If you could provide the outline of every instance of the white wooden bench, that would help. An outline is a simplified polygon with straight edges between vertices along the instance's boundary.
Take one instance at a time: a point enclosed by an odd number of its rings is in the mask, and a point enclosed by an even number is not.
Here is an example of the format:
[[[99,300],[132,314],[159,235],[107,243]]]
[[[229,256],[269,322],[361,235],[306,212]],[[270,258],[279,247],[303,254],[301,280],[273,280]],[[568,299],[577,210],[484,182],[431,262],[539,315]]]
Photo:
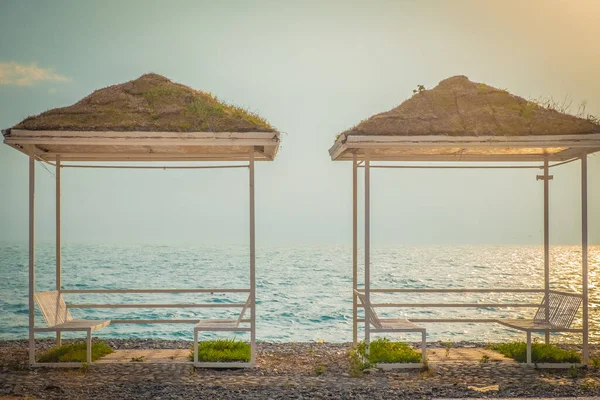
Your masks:
[[[582,301],[581,295],[552,291],[549,295],[544,297],[533,319],[498,319],[497,322],[508,327],[527,332],[527,364],[532,364],[531,345],[531,332],[581,332],[581,329],[570,329],[572,323],[581,305]],[[548,317],[546,320],[546,308],[548,308]]]
[[[76,331],[87,332],[87,354],[86,359],[88,363],[92,362],[91,356],[92,354],[92,331],[100,329],[109,325],[111,320],[74,320],[71,315],[61,294],[57,290],[53,291],[34,293],[34,299],[47,324],[47,328],[35,328],[34,332],[53,332]]]
[[[237,319],[213,319],[201,320],[194,326],[194,338],[193,361],[195,366],[209,368],[237,368],[253,366],[253,359],[249,363],[239,362],[198,362],[198,335],[200,331],[215,332],[221,331],[236,332],[250,332],[252,328],[241,327],[245,314],[251,303],[251,297],[249,296],[242,309]]]
[[[368,323],[374,327],[369,330],[374,333],[395,332],[410,332],[421,333],[422,339],[421,344],[422,358],[422,362],[426,363],[426,328],[418,325],[406,319],[383,319],[379,317],[371,305],[367,306],[364,293],[354,290],[364,308],[365,312],[365,318]],[[405,365],[398,363],[393,364],[387,365],[388,368],[400,368]],[[386,364],[381,364],[380,367],[385,368]],[[408,366],[411,363],[407,363]]]

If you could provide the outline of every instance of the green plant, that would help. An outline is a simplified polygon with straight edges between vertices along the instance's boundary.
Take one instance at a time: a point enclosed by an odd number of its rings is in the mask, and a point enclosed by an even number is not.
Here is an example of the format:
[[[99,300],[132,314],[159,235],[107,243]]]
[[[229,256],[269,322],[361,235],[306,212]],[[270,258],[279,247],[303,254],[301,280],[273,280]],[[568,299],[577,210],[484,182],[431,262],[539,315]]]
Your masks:
[[[424,86],[425,85],[417,85],[417,88],[413,90],[413,94],[421,93],[422,91],[426,90]]]
[[[600,357],[592,357],[591,359],[591,363],[594,369],[600,369]]]
[[[251,349],[249,344],[244,342],[233,339],[217,339],[215,340],[203,341],[198,343],[198,360],[202,362],[249,362],[251,357]],[[189,359],[193,361],[193,349],[191,349]]]
[[[45,353],[40,356],[38,360],[40,362],[85,362],[87,359],[87,344],[84,342],[75,343],[65,344],[59,347],[53,347]],[[92,343],[92,362],[106,355],[114,352],[112,348],[106,343],[101,341]]]
[[[326,372],[326,367],[324,365],[320,365],[315,368],[315,374],[317,375],[321,375]]]
[[[579,368],[573,365],[571,365],[568,370],[568,375],[571,379],[575,379],[579,377],[579,372],[580,374]]]
[[[393,342],[386,338],[379,338],[370,342],[368,360],[371,364],[382,363],[417,363],[421,362],[421,354],[416,351],[406,343],[400,342]],[[366,358],[365,351],[365,346],[364,341],[358,344],[357,349],[360,355]]]
[[[138,357],[133,357],[131,358],[131,362],[144,362],[145,360],[145,356],[140,356]]]
[[[535,363],[581,363],[581,356],[573,350],[564,350],[552,344],[536,343],[532,343],[532,361]],[[520,362],[526,362],[526,343],[522,342],[514,342],[490,346],[491,349],[497,351],[506,356]]]
[[[367,361],[365,359],[360,353],[356,347],[352,347],[349,352],[349,360],[350,370],[349,372],[352,377],[359,377],[363,375],[363,370],[371,368],[371,364]]]
[[[87,374],[89,370],[90,364],[86,362],[83,362],[80,367],[79,372],[82,374]]]
[[[490,357],[489,356],[484,354],[485,355],[482,355],[480,359],[480,363],[488,363],[490,359]]]
[[[592,379],[588,379],[586,380],[580,384],[580,388],[583,390],[593,390],[597,388],[598,386],[597,382]]]
[[[423,366],[421,370],[421,375],[424,377],[431,377],[435,375],[435,371],[434,370],[430,365],[428,360],[426,359]]]
[[[453,346],[453,343],[450,341],[445,341],[447,342],[442,342],[445,348],[445,356],[449,358],[450,350]]]

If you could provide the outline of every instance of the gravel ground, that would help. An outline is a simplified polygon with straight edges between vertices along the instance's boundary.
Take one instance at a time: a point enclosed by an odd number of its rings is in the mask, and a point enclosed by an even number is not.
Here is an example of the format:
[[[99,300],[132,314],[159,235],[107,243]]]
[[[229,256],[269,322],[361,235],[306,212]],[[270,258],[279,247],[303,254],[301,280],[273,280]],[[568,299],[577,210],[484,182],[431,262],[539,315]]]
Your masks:
[[[481,363],[477,361],[446,363],[441,362],[431,363],[429,371],[409,370],[388,372],[374,371],[359,377],[351,377],[348,355],[350,344],[320,343],[259,343],[257,368],[240,370],[218,370],[196,369],[186,364],[146,364],[142,363],[93,365],[86,369],[30,369],[27,365],[27,341],[0,341],[0,396],[10,396],[46,399],[171,399],[189,398],[210,399],[388,399],[392,398],[409,399],[484,397],[553,397],[600,396],[600,371],[592,368],[579,371],[577,377],[572,377],[566,370],[546,371],[523,368],[515,363]],[[107,339],[108,343],[116,349],[166,349],[189,348],[191,342],[181,341]],[[466,347],[485,347],[483,343],[458,342],[453,344],[453,348]],[[53,345],[52,340],[40,340],[37,345],[41,352]],[[429,348],[445,348],[441,343],[430,343]],[[600,347],[595,347],[592,355],[600,355]]]

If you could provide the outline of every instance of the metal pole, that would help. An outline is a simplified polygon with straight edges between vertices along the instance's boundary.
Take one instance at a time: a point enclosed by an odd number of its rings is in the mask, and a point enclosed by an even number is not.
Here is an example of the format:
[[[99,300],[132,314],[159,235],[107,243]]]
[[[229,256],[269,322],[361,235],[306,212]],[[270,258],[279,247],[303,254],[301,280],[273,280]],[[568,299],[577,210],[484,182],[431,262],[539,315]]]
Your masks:
[[[582,207],[582,278],[583,312],[583,364],[587,366],[589,358],[588,341],[589,332],[588,309],[588,213],[587,184],[587,155],[584,155],[581,159],[581,185]]]
[[[547,157],[544,161],[544,285],[546,302],[545,307],[545,321],[549,322],[549,302],[550,280],[550,264],[549,241],[549,167],[549,163]],[[547,345],[550,341],[550,334],[547,330],[545,333],[545,342]]]
[[[365,222],[364,220],[365,228],[365,275],[365,280],[364,284],[365,288],[365,309],[370,307],[370,163],[367,152],[365,152],[364,170],[365,180]],[[370,323],[365,311],[365,351],[368,356],[370,338]]]
[[[255,261],[255,193],[254,170],[254,149],[252,146],[249,153],[249,189],[250,223],[250,292],[252,308],[251,319],[251,363],[255,363],[256,349],[256,294]]]
[[[352,294],[353,304],[353,343],[356,345],[358,341],[358,330],[357,295],[356,295],[358,275],[357,271],[358,257],[358,243],[357,224],[358,220],[357,215],[358,211],[357,204],[357,155],[355,152],[353,155],[353,217],[352,215],[353,223],[353,290]]]
[[[34,149],[31,147],[29,155],[29,300],[29,360],[30,364],[35,364],[35,336],[34,332],[35,324],[35,311],[34,304],[35,282],[35,162]]]
[[[60,156],[56,155],[56,174],[55,172],[56,179],[56,222],[55,220],[56,228],[56,290],[60,292],[62,284],[61,275],[61,165]],[[57,331],[56,334],[56,345],[61,346],[61,332]]]

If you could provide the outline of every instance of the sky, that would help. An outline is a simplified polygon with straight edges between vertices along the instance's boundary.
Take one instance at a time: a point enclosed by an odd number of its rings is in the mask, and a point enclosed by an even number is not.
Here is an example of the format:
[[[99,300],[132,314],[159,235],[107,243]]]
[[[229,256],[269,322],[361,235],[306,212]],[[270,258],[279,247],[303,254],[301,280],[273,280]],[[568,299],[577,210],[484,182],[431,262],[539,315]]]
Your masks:
[[[527,98],[569,98],[575,106],[586,100],[588,113],[600,116],[600,23],[600,2],[594,0],[406,1],[139,1],[1,1],[0,6],[0,127],[9,128],[29,115],[72,104],[97,89],[154,72],[197,89],[209,91],[224,100],[261,114],[283,134],[277,160],[256,165],[257,244],[262,245],[351,244],[352,168],[349,162],[331,162],[328,151],[336,135],[373,114],[391,109],[410,97],[418,84],[430,89],[443,79],[460,74]],[[110,170],[66,169],[62,172],[63,242],[123,242],[241,244],[248,242],[248,173],[244,170]],[[543,184],[535,179],[536,170],[377,170],[372,172],[372,246],[414,244],[541,244],[543,228]],[[0,144],[0,241],[26,242],[28,209],[27,156]],[[559,244],[578,244],[581,238],[579,162],[552,169],[554,180],[550,183],[551,242]],[[38,240],[52,242],[54,230],[54,170],[37,165],[36,201]],[[600,156],[589,157],[590,243],[600,243]]]

